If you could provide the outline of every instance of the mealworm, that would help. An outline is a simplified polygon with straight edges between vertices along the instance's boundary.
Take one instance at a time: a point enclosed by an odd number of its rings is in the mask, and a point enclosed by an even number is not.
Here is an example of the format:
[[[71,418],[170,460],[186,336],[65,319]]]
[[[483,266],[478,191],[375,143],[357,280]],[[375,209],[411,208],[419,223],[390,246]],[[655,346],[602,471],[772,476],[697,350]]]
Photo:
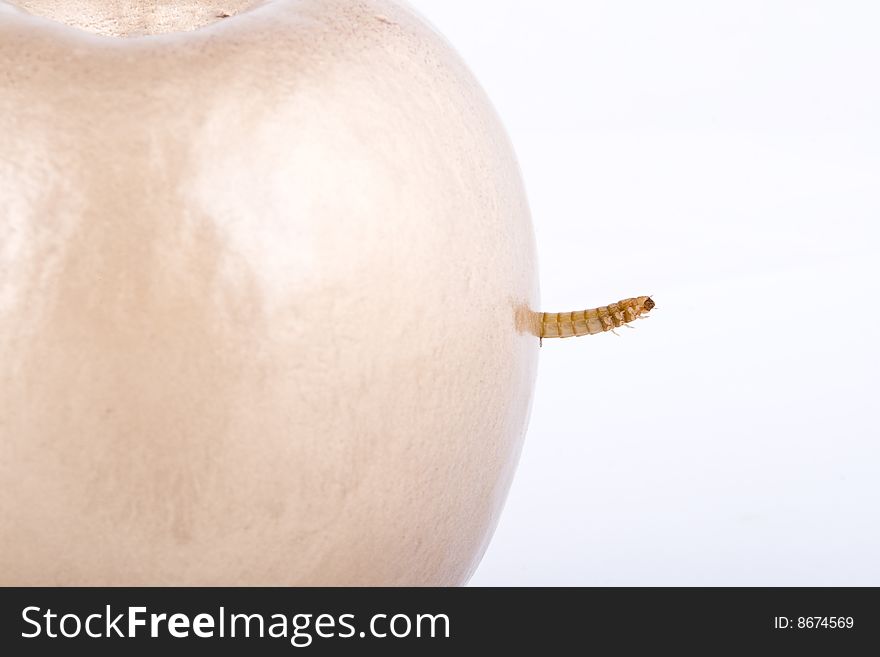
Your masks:
[[[562,313],[542,313],[540,339],[547,338],[564,338],[595,334],[611,330],[631,322],[647,313],[656,306],[654,302],[648,295],[634,298],[628,298],[609,305],[587,310]]]

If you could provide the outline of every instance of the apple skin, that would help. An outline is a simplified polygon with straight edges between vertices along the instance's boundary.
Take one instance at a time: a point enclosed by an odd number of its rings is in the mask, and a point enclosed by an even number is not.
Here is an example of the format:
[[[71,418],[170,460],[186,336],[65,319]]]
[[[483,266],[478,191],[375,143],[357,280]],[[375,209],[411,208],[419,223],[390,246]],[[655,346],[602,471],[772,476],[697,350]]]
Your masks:
[[[0,585],[455,585],[469,579],[490,539],[515,469],[528,418],[539,352],[531,312],[539,303],[532,224],[515,156],[491,104],[451,47],[408,7],[384,0],[274,0],[192,31],[125,39],[99,36],[0,4]]]

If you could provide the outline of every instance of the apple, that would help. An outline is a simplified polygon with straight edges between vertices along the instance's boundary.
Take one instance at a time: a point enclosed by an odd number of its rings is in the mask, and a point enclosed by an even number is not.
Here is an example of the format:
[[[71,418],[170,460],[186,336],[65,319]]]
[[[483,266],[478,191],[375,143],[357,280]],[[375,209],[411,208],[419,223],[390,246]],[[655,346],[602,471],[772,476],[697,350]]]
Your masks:
[[[487,546],[511,481],[528,418],[539,350],[532,315],[539,298],[532,227],[519,170],[508,139],[486,96],[452,48],[410,8],[388,0],[146,1],[0,2],[0,585],[451,585],[466,582]]]

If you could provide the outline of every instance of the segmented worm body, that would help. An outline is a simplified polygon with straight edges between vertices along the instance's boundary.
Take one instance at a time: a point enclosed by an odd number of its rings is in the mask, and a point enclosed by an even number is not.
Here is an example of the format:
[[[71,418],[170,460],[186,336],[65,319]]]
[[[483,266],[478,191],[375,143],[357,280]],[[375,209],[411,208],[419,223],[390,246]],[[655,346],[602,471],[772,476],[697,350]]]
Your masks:
[[[655,305],[654,301],[647,295],[634,298],[629,298],[598,308],[579,311],[560,313],[541,313],[541,341],[545,338],[562,338],[582,336],[605,332],[629,323],[649,312]]]

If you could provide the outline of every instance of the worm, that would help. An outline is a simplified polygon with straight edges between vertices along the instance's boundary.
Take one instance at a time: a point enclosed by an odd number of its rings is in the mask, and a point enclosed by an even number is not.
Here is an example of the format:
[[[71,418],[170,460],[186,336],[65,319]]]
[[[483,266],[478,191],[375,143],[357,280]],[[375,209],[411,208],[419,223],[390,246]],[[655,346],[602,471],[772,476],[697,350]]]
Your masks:
[[[647,295],[622,300],[611,304],[593,309],[561,313],[541,313],[541,320],[540,339],[549,338],[563,338],[590,335],[612,330],[646,315],[655,305],[654,301]]]

